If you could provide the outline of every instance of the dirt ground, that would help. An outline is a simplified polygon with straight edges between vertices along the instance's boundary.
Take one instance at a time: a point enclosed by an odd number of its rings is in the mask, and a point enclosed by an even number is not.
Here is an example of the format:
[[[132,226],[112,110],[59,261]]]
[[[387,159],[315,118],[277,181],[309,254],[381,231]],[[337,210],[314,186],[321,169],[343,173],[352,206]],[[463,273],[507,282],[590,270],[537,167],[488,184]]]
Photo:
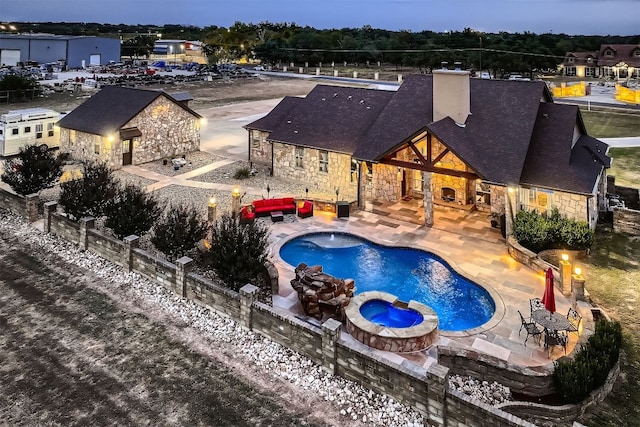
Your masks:
[[[90,271],[70,265],[54,254],[43,251],[0,229],[0,405],[0,426],[144,425],[163,426],[262,426],[345,425],[334,408],[284,381],[265,379],[255,367],[247,367],[234,360],[234,352],[220,344],[213,346],[179,321],[154,307],[131,303],[134,299],[124,289],[116,289]]]
[[[146,89],[163,90],[169,93],[188,91],[194,98],[189,104],[192,109],[199,110],[242,102],[279,98],[286,96],[306,95],[318,82],[310,79],[269,77],[252,77],[232,80],[217,80],[210,82],[203,81],[195,82],[185,82],[167,85],[140,86]],[[0,104],[0,114],[17,109],[42,107],[67,112],[71,111],[93,94],[95,90],[83,92],[72,93],[60,92],[33,101],[10,104]]]

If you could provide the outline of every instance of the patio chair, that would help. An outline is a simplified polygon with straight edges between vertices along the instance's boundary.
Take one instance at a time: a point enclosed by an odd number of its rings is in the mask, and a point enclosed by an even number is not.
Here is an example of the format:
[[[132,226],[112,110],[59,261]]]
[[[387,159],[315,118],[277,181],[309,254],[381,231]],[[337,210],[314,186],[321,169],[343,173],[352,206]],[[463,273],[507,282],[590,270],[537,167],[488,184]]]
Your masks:
[[[574,329],[575,330],[571,330],[568,332],[575,332],[579,337],[579,329],[582,318],[580,314],[574,309],[573,308],[569,308],[566,318]]]
[[[534,299],[530,299],[530,310],[531,314],[535,311],[543,309],[545,309],[545,307],[543,303],[541,298],[532,298]]]
[[[568,337],[566,333],[562,331],[549,330],[545,328],[544,332],[545,336],[545,348],[548,352],[548,357],[550,357],[551,346],[559,345],[563,347],[566,356],[566,349],[568,341]]]
[[[540,341],[542,332],[534,322],[527,322],[524,318],[521,312],[518,310],[521,320],[521,326],[519,332],[519,337],[523,328],[527,333],[524,343],[526,347],[526,343],[530,336],[538,337],[538,345],[540,345]]]
[[[313,216],[313,202],[311,201],[307,200],[303,202],[302,206],[298,207],[297,215],[301,218],[305,218]]]

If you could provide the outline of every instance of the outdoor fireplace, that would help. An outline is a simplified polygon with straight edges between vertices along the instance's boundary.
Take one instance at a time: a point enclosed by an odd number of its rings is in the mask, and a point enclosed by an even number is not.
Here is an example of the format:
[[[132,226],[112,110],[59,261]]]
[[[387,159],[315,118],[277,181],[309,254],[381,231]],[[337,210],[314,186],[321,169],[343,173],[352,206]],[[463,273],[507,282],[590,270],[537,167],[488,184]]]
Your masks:
[[[441,197],[443,201],[448,202],[454,202],[456,199],[456,190],[452,188],[446,187],[442,187],[441,190]]]

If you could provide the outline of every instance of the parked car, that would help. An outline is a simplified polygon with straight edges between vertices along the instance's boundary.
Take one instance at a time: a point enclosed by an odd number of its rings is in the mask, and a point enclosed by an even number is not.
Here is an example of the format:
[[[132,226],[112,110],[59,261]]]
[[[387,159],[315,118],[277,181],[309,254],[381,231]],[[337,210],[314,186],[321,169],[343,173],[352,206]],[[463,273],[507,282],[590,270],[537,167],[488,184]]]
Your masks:
[[[508,80],[517,81],[530,81],[530,79],[528,78],[526,78],[519,74],[511,74],[508,79]]]
[[[264,66],[260,66],[262,65],[253,67],[254,70],[257,71],[265,71],[265,70]]]

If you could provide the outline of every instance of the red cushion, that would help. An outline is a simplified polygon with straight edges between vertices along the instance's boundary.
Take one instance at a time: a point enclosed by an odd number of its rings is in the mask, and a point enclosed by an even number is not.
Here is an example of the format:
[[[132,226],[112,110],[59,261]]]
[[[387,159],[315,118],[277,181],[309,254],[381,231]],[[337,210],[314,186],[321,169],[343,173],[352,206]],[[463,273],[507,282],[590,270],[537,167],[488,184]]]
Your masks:
[[[290,205],[294,205],[295,203],[294,198],[292,197],[282,198],[283,204]]]
[[[310,210],[313,206],[313,203],[309,201],[305,201],[303,205],[303,208],[306,209]]]
[[[256,208],[264,206],[264,200],[254,200],[252,203]]]

